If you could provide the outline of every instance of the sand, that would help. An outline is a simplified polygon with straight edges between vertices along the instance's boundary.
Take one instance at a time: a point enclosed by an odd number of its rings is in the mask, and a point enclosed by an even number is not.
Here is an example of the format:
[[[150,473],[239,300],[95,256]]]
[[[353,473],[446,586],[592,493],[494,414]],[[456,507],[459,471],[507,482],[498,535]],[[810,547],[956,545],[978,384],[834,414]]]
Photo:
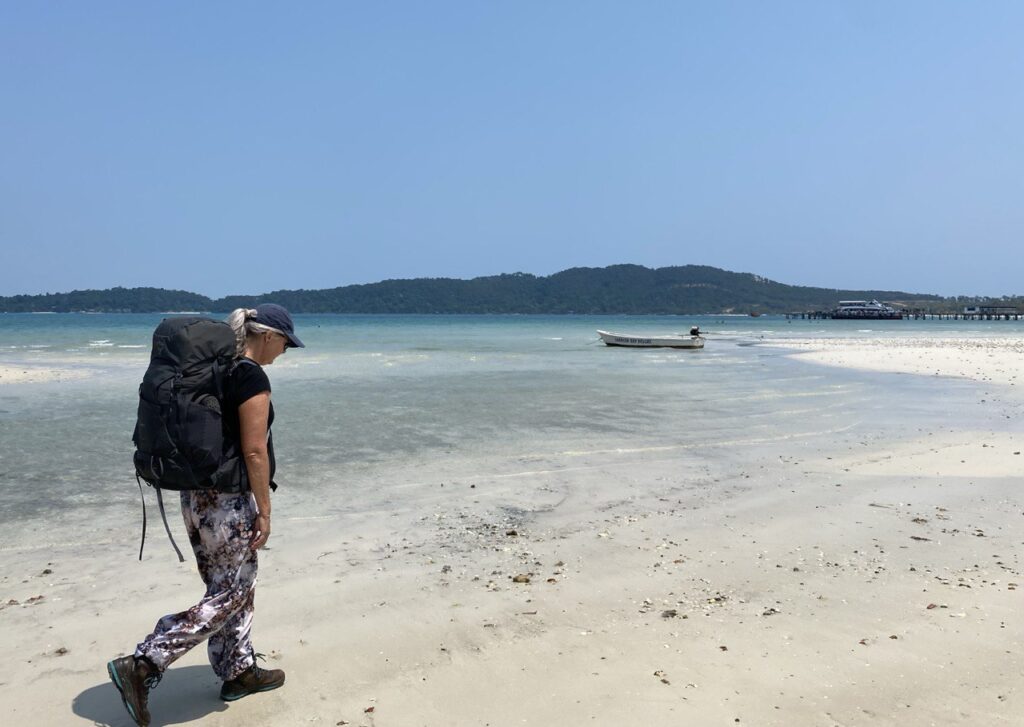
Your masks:
[[[920,339],[896,338],[818,339],[777,339],[764,345],[798,350],[800,358],[822,364],[871,371],[966,378],[978,381],[1014,385],[1020,381],[1020,364],[1024,356],[1024,339],[1003,337],[989,338]]]
[[[407,473],[405,505],[386,511],[320,518],[290,517],[286,499],[278,500],[269,551],[262,552],[255,645],[289,675],[285,688],[225,705],[200,648],[178,662],[153,694],[154,724],[435,726],[460,725],[1006,725],[1021,724],[1021,577],[1024,439],[1014,431],[970,431],[950,419],[895,441],[865,441],[831,449],[808,445],[798,434],[770,444],[752,441],[741,459],[713,466],[687,450],[558,453],[499,464],[480,472]],[[103,669],[105,661],[130,649],[160,615],[189,606],[198,582],[192,563],[179,565],[153,521],[145,563],[138,564],[130,543],[96,532],[57,537],[45,548],[9,548],[5,554],[0,634],[10,656],[2,681],[0,710],[13,725],[129,724]],[[1015,384],[1020,344],[891,347],[829,341],[799,358],[868,370],[969,378],[979,382],[979,397],[1016,417],[1022,406]]]

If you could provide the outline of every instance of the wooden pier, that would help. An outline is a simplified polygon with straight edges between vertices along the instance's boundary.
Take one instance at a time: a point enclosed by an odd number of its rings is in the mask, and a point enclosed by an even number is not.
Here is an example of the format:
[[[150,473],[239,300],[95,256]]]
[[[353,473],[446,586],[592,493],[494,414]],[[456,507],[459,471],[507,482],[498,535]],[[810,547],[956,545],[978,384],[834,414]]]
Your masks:
[[[902,310],[903,320],[928,320],[1013,321],[1024,319],[1024,313],[1016,308],[1004,306],[978,306],[966,308],[963,312],[933,311],[925,309],[906,309]],[[832,311],[807,311],[786,314],[786,319],[797,319],[816,320],[832,318]],[[879,318],[865,318],[861,319],[846,319],[867,321],[882,320],[894,320]]]

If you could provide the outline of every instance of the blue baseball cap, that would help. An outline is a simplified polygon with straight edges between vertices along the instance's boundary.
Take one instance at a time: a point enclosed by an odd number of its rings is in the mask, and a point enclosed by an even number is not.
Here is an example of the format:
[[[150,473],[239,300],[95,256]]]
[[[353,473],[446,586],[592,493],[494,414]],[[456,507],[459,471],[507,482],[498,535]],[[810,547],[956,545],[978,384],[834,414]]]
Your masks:
[[[288,347],[305,347],[299,338],[295,335],[292,317],[284,307],[270,302],[256,306],[256,315],[251,320],[275,329],[284,334],[288,341]]]

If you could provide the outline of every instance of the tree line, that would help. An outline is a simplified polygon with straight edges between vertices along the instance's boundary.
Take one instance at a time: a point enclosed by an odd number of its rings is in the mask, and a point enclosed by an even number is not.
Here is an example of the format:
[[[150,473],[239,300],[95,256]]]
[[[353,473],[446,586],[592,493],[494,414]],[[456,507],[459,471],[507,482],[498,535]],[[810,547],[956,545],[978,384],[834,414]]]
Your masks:
[[[175,311],[226,312],[238,307],[252,307],[263,302],[277,302],[295,313],[361,313],[430,314],[480,313],[503,314],[635,314],[782,313],[832,310],[841,299],[876,299],[934,312],[958,312],[966,305],[993,304],[990,298],[972,297],[947,298],[935,295],[881,290],[849,290],[786,285],[749,273],[738,273],[707,266],[686,265],[652,269],[636,265],[616,265],[602,268],[572,268],[549,276],[515,273],[469,279],[433,278],[406,279],[315,290],[280,290],[258,295],[237,295],[214,299],[187,291],[152,288],[117,288],[0,297],[0,312],[121,312],[144,313]],[[1003,305],[1024,305],[1022,297],[1006,297],[994,302]]]

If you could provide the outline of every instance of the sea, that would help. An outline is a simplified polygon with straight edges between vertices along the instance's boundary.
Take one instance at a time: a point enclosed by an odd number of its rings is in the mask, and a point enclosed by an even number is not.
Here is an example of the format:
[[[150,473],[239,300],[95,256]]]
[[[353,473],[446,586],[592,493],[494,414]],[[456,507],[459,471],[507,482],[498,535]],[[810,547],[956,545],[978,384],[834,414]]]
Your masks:
[[[1024,336],[1024,322],[917,320],[870,322],[790,319],[780,316],[398,315],[296,315],[296,329],[307,348],[290,350],[267,370],[273,389],[279,491],[275,496],[292,516],[387,510],[409,496],[412,485],[485,472],[519,472],[538,461],[557,462],[579,454],[635,452],[640,467],[644,452],[674,451],[739,469],[762,457],[788,456],[799,443],[869,448],[946,423],[981,429],[999,427],[1002,414],[976,405],[984,387],[972,381],[854,371],[809,363],[765,343],[797,339],[929,338],[958,340]],[[70,529],[110,539],[118,527],[137,529],[140,497],[131,462],[138,386],[148,361],[152,331],[166,314],[0,314],[0,367],[64,371],[60,379],[0,385],[0,550],[55,538]],[[595,330],[644,334],[685,332],[696,324],[708,338],[704,350],[606,348]]]

